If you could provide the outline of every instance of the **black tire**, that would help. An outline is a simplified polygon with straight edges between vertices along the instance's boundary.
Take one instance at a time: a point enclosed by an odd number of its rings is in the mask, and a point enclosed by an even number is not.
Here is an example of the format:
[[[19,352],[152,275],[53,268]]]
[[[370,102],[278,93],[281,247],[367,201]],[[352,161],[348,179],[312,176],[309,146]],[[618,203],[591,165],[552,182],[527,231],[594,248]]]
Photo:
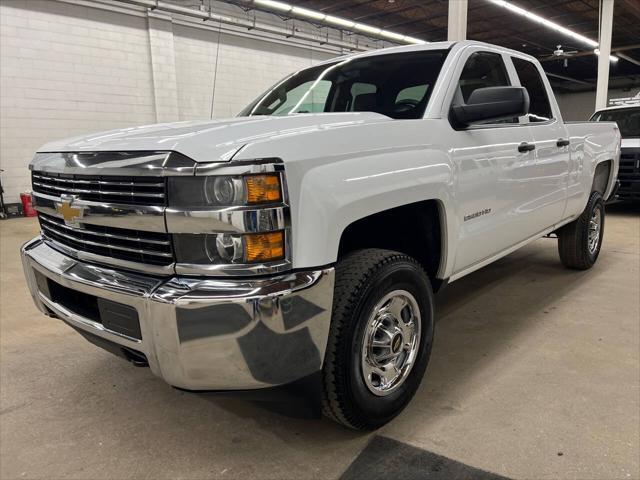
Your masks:
[[[336,267],[336,278],[331,325],[323,370],[323,392],[322,405],[324,414],[335,421],[355,430],[370,430],[378,428],[388,422],[401,412],[411,399],[419,386],[427,365],[433,341],[434,319],[432,290],[428,277],[418,262],[404,254],[382,249],[363,249],[349,254],[339,261]],[[361,363],[363,339],[368,319],[375,306],[385,295],[394,290],[404,290],[410,293],[416,301],[421,316],[420,342],[413,366],[397,389],[385,396],[375,396],[366,385]]]
[[[585,209],[578,219],[564,226],[557,231],[558,241],[558,249],[561,261],[566,268],[581,270],[585,270],[591,268],[595,263],[599,255],[604,235],[605,213],[605,206],[604,201],[600,193],[594,191],[590,197]],[[590,223],[595,212],[599,211],[600,218],[599,237],[595,249],[590,249],[589,244],[589,239]]]

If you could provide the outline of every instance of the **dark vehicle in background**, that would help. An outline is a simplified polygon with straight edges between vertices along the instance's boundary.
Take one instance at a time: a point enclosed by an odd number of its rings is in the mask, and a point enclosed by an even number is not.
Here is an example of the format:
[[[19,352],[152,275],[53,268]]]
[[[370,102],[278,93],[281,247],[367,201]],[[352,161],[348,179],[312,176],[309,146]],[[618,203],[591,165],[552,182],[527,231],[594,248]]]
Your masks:
[[[640,202],[640,102],[639,105],[611,107],[595,112],[590,121],[617,122],[622,137],[621,148],[621,155],[618,175],[619,187],[615,200]]]

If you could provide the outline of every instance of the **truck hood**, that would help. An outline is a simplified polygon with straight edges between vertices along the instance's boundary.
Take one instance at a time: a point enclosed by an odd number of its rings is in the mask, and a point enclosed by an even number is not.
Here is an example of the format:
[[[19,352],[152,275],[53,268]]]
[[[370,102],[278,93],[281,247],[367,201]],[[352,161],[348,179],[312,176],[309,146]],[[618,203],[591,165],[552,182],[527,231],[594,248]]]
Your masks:
[[[211,121],[192,121],[157,124],[119,129],[82,136],[74,137],[48,143],[39,148],[39,152],[88,152],[111,151],[175,151],[183,154],[198,162],[220,162],[229,161],[244,146],[254,142],[311,133],[315,131],[337,128],[347,128],[359,125],[388,121],[393,121],[387,116],[370,112],[303,114],[274,117],[265,116],[241,117],[231,119]]]

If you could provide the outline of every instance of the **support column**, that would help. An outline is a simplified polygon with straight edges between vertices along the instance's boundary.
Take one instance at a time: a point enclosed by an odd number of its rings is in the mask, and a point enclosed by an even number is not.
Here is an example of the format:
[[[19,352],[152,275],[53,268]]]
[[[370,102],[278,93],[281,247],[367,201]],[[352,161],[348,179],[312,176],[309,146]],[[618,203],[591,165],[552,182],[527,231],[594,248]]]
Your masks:
[[[157,122],[170,122],[179,120],[177,85],[173,31],[171,17],[155,12],[148,12],[148,27],[154,99]]]
[[[610,60],[612,32],[614,4],[614,0],[602,0],[602,8],[600,22],[600,31],[599,48],[600,54],[598,60],[598,67],[596,101],[595,109],[598,110],[607,107]]]
[[[468,0],[449,0],[448,19],[448,34],[447,41],[460,41],[466,39],[467,25],[467,12]]]

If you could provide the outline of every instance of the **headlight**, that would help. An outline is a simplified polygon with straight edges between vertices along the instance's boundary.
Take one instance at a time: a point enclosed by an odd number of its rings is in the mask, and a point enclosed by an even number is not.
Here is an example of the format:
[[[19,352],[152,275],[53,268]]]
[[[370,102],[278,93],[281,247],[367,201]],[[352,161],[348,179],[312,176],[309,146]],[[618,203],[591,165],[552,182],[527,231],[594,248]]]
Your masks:
[[[246,205],[256,205],[282,202],[283,196],[280,175],[276,173],[270,174],[253,174],[241,176],[207,176],[185,177],[169,177],[168,190],[169,205],[173,207],[226,207]]]
[[[243,187],[243,182],[240,180],[224,176],[217,176],[215,177],[206,177],[204,184],[204,193],[207,203],[214,205],[235,205],[242,202],[244,196]]]
[[[245,234],[230,234],[226,233],[212,234],[174,234],[174,245],[176,258],[179,263],[194,264],[253,264],[274,262],[285,258],[285,235],[283,231],[276,232]]]
[[[183,176],[168,177],[167,182],[167,204],[166,215],[168,231],[172,233],[177,273],[195,273],[215,271],[221,274],[240,275],[280,271],[290,268],[291,262],[289,219],[289,210],[286,202],[284,170],[251,170],[236,175],[237,169],[221,173],[217,175]]]

